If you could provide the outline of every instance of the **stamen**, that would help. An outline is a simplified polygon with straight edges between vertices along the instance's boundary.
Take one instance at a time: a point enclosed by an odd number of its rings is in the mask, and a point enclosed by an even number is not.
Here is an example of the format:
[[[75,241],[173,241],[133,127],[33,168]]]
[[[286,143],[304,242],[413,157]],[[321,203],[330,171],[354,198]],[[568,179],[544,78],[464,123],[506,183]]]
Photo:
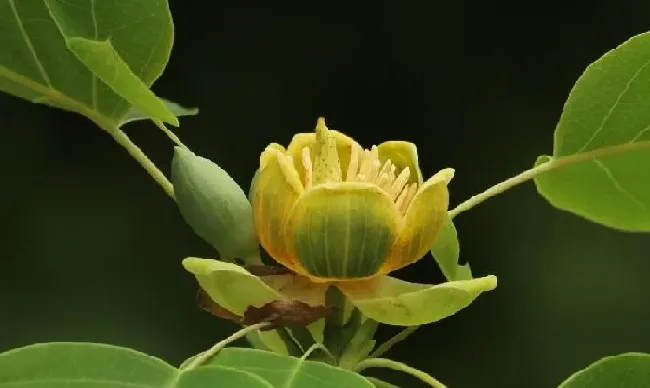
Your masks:
[[[382,190],[387,191],[387,193],[390,188],[391,182],[390,176],[386,173],[382,173],[377,179],[376,183]]]
[[[390,176],[391,180],[391,184],[395,179],[396,167],[395,165],[391,163],[389,176]]]
[[[377,160],[379,159],[378,154],[378,147],[375,145],[374,144],[371,148],[371,153],[373,160]]]
[[[359,171],[359,161],[361,149],[359,145],[353,142],[351,149],[351,154],[348,169],[346,176],[346,181],[354,181]]]
[[[305,171],[305,177],[304,186],[306,190],[310,189],[313,185],[313,168],[310,154],[310,150],[308,146],[305,146],[302,150],[302,164]]]
[[[401,214],[405,214],[408,209],[410,203],[414,197],[417,192],[418,186],[417,188],[417,183],[412,183],[404,190],[408,189],[408,190],[401,208],[400,209]]]
[[[395,204],[399,212],[403,214],[402,210],[407,194],[408,196],[409,187],[405,187],[401,192],[395,201]]]
[[[362,157],[361,165],[359,169],[358,176],[360,175],[367,176],[367,170],[369,169],[371,161],[370,155],[370,151],[368,150],[364,150]]]
[[[410,174],[410,170],[407,165],[401,172],[397,178],[396,178],[391,187],[391,194],[394,200],[402,190],[408,181]]]
[[[325,118],[318,118],[316,128],[316,136],[315,153],[313,171],[314,184],[319,184],[325,182],[341,182],[342,178],[342,174],[340,166],[340,160],[338,154],[336,141],[333,132],[329,131],[325,123]]]
[[[378,174],[378,178],[382,176],[383,175],[388,175],[390,171],[392,163],[390,160],[387,160],[381,169]],[[378,179],[375,181],[378,182]]]
[[[381,167],[381,165],[380,161],[375,159],[371,161],[370,166],[367,173],[366,174],[364,181],[368,182],[372,182],[377,178],[379,171],[379,167]]]

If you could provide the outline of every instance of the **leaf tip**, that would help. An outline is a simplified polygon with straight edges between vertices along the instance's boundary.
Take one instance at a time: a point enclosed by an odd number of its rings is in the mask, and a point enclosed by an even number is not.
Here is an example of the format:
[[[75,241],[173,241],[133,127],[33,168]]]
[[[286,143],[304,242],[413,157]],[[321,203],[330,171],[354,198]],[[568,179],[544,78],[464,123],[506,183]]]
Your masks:
[[[189,272],[195,275],[199,275],[207,273],[208,271],[206,259],[204,259],[193,257],[188,257],[182,260],[182,266]]]
[[[488,275],[483,278],[484,291],[490,291],[496,289],[498,284],[497,277],[494,275]]]
[[[180,126],[180,123],[177,117],[170,112],[167,112],[170,114],[166,115],[165,122],[177,128]]]

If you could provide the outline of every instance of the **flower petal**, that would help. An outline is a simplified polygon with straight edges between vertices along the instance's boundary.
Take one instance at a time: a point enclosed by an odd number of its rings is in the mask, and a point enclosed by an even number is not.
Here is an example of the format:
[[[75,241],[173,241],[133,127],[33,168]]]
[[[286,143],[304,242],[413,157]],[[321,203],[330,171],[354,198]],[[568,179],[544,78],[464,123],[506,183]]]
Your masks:
[[[312,132],[313,133],[299,133],[295,135],[287,148],[287,154],[291,156],[295,167],[300,177],[301,182],[305,183],[305,171],[302,162],[302,151],[304,147],[309,147],[312,158],[315,154],[316,133]],[[336,139],[337,149],[341,170],[344,174],[346,172],[349,164],[352,146],[356,141],[341,132],[334,130],[329,130]]]
[[[285,230],[286,245],[292,257],[296,257],[303,269],[300,273],[307,275],[314,281],[355,279],[374,276],[386,261],[396,238],[399,221],[399,214],[390,197],[383,191],[373,184],[356,182],[322,184],[305,193],[298,201],[290,213]]]
[[[448,209],[449,199],[447,184],[453,176],[453,169],[444,169],[437,173],[421,186],[410,204],[402,221],[402,226],[391,252],[391,257],[382,269],[382,273],[388,273],[419,260],[429,251],[436,240],[443,225],[444,219]]]
[[[454,314],[468,305],[483,292],[495,289],[497,285],[497,278],[491,275],[470,280],[448,282],[437,285],[432,285],[411,283],[387,276],[383,276],[364,281],[339,283],[338,287],[364,315],[381,323],[400,326],[422,325],[437,321]]]
[[[408,183],[417,183],[419,187],[423,182],[423,177],[419,166],[417,148],[413,143],[402,141],[387,141],[378,145],[378,153],[380,161],[383,165],[389,158],[399,171],[408,166],[411,173]]]
[[[327,285],[321,284],[315,284],[295,275],[279,275],[262,278],[253,275],[238,265],[215,260],[190,257],[183,260],[183,266],[189,272],[194,274],[200,286],[210,297],[218,305],[236,315],[241,317],[249,306],[260,307],[268,303],[279,300],[298,300],[313,306],[324,306]],[[287,349],[275,330],[258,333],[264,344],[277,351],[287,354]],[[324,319],[310,324],[308,328],[316,340],[323,337]],[[286,287],[287,292],[278,288],[280,286]]]
[[[260,167],[253,180],[249,197],[253,208],[253,217],[256,230],[261,244],[271,257],[283,265],[295,271],[296,267],[295,261],[287,252],[282,234],[282,229],[288,213],[304,190],[296,172],[288,156],[271,144],[262,154],[260,158]]]

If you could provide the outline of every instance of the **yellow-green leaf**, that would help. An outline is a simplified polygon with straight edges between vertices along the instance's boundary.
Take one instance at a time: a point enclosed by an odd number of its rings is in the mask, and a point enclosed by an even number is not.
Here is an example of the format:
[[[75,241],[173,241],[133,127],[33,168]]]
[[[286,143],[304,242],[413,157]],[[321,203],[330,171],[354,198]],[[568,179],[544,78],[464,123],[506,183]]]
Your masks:
[[[351,301],[364,315],[381,323],[402,326],[422,325],[434,322],[454,314],[472,303],[481,293],[495,289],[497,285],[497,278],[491,275],[484,277],[468,280],[448,282],[436,285],[432,285],[411,283],[387,276],[363,283],[351,284],[343,283],[341,288]]]
[[[460,249],[456,229],[450,217],[446,216],[441,230],[431,250],[432,255],[438,264],[446,279],[450,281],[459,280],[468,280],[473,278],[469,264],[460,265],[458,264],[460,253]]]
[[[239,316],[243,316],[249,306],[259,307],[276,300],[300,300],[313,305],[324,297],[325,287],[317,286],[311,287],[307,285],[303,287],[297,282],[282,277],[283,275],[269,276],[268,284],[258,277],[251,274],[243,268],[235,264],[215,260],[190,257],[183,260],[183,265],[186,270],[194,275],[202,289],[220,306]],[[275,330],[260,332],[260,338],[268,348],[279,353],[288,354],[285,346]],[[309,331],[318,342],[323,339],[323,325],[322,320],[313,323],[308,326]],[[282,293],[273,288],[273,285],[284,288]]]

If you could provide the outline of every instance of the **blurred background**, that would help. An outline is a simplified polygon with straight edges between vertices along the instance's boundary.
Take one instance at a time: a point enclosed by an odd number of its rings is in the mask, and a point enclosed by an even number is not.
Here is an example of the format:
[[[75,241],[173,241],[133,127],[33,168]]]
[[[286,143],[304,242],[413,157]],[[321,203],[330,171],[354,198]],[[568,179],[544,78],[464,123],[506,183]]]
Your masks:
[[[448,165],[457,169],[451,186],[452,206],[533,164],[537,155],[552,152],[552,132],[569,90],[586,66],[612,48],[650,27],[650,6],[644,1],[592,2],[577,9],[563,3],[508,5],[462,2],[375,2],[371,5],[322,3],[309,5],[274,2],[239,7],[232,2],[171,1],[177,37],[167,70],[153,88],[157,94],[202,110],[197,117],[183,118],[177,133],[195,152],[220,164],[247,190],[260,153],[269,142],[288,143],[294,133],[312,130],[317,116],[325,115],[331,128],[342,130],[366,145],[397,138],[417,143],[425,177]],[[5,176],[0,196],[2,243],[0,250],[0,351],[42,341],[96,341],[134,348],[177,364],[235,330],[236,326],[200,311],[195,304],[196,281],[179,265],[185,256],[214,257],[214,251],[188,228],[171,200],[127,153],[85,118],[0,94],[3,142],[0,160]],[[482,295],[470,307],[438,323],[422,328],[388,355],[433,374],[451,388],[494,387],[554,387],[573,372],[602,357],[628,351],[649,351],[650,236],[610,230],[551,207],[528,182],[456,218],[463,260],[469,261],[476,276],[498,275],[499,289]],[[127,132],[168,174],[173,145],[150,122],[127,125]],[[430,256],[396,274],[409,281],[440,282],[443,278]],[[406,388],[420,384],[406,375],[372,371]],[[379,336],[384,340],[397,331],[385,326]]]

